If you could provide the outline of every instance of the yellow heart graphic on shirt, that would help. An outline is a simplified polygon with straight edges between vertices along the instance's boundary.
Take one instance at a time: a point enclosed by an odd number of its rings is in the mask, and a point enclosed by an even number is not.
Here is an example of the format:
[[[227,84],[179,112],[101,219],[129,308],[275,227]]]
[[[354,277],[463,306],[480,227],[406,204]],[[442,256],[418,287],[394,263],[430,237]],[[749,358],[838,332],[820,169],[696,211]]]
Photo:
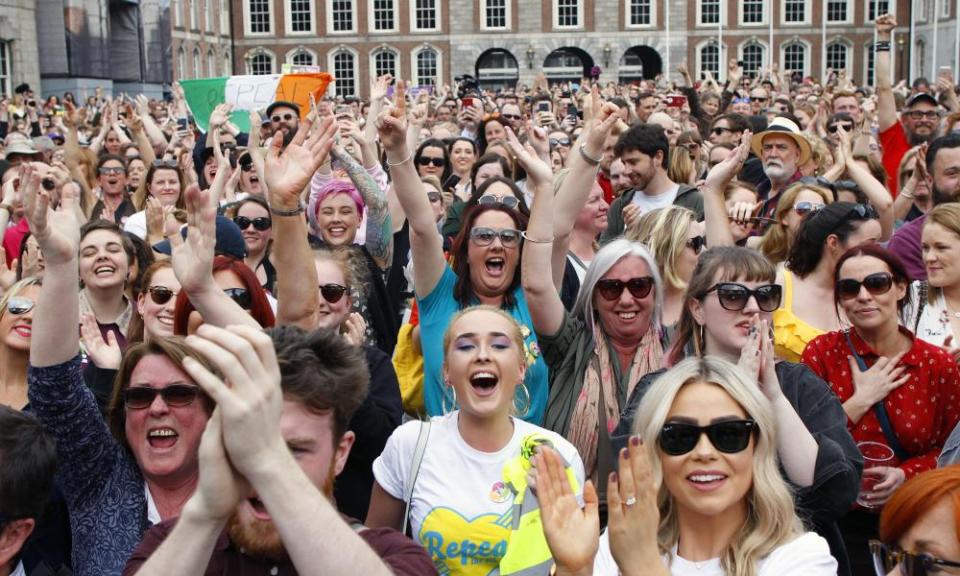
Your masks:
[[[454,509],[439,507],[430,511],[424,519],[419,532],[418,540],[428,553],[442,576],[449,575],[485,576],[498,567],[501,559],[505,555],[509,536],[510,511],[503,515],[493,514],[483,514],[468,520]]]

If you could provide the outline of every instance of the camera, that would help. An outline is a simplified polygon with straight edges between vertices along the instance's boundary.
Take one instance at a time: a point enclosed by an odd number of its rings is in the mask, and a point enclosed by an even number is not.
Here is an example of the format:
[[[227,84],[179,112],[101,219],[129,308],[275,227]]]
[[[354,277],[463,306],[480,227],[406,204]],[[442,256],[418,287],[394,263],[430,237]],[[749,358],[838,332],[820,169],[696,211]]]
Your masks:
[[[454,79],[458,86],[458,98],[462,99],[467,96],[472,95],[479,95],[480,91],[478,81],[471,75],[466,74],[461,76],[456,76]]]
[[[45,177],[41,180],[41,184],[44,189],[48,191],[54,191],[56,187],[56,184],[53,178],[49,177]]]

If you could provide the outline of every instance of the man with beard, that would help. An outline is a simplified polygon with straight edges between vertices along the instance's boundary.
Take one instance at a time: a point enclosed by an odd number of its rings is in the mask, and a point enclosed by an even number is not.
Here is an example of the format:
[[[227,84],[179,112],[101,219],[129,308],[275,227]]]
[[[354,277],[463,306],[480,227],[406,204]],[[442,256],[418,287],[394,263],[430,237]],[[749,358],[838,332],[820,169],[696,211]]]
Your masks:
[[[791,184],[801,178],[799,167],[810,159],[810,147],[796,123],[784,116],[779,116],[772,121],[766,130],[753,136],[751,146],[753,153],[759,157],[768,182],[758,186],[758,192],[763,203],[757,216],[768,218],[772,218],[777,206],[781,193]]]
[[[909,149],[920,144],[934,140],[938,136],[940,121],[939,109],[937,99],[927,92],[916,92],[907,100],[898,120],[895,99],[890,79],[891,63],[891,34],[898,24],[891,14],[883,14],[876,19],[877,42],[875,44],[877,107],[880,143],[882,148],[882,163],[888,175],[887,186],[895,199],[898,192],[897,176],[901,160]]]
[[[217,404],[199,447],[200,481],[178,520],[169,520],[151,528],[128,562],[123,574],[200,574],[223,576],[240,574],[413,575],[437,574],[424,549],[394,529],[369,529],[339,514],[332,500],[334,477],[343,469],[355,436],[346,425],[366,394],[369,374],[361,351],[330,329],[309,333],[293,327],[278,327],[269,335],[248,327],[218,328],[205,324],[187,342],[210,360],[223,376],[215,375],[196,362],[184,361],[184,368]]]
[[[271,123],[272,135],[279,131],[283,133],[283,143],[285,148],[292,141],[297,132],[300,122],[300,109],[298,105],[292,102],[284,101],[275,101],[268,106],[266,110],[266,115],[269,119]]]
[[[960,135],[952,134],[935,139],[931,142],[926,154],[926,167],[931,187],[933,205],[960,200]],[[926,214],[906,223],[897,230],[888,242],[887,248],[899,256],[912,280],[926,280],[926,271],[923,260],[921,237]],[[917,162],[922,161],[922,157],[918,156]]]
[[[601,236],[601,243],[606,243],[621,235],[626,227],[637,221],[641,215],[655,209],[665,207],[672,204],[688,208],[696,213],[698,220],[703,220],[703,196],[695,187],[673,182],[667,174],[669,146],[667,137],[662,126],[651,124],[635,124],[621,135],[614,149],[614,155],[622,161],[624,166],[624,176],[629,179],[631,187],[611,204],[608,214],[608,228]]]

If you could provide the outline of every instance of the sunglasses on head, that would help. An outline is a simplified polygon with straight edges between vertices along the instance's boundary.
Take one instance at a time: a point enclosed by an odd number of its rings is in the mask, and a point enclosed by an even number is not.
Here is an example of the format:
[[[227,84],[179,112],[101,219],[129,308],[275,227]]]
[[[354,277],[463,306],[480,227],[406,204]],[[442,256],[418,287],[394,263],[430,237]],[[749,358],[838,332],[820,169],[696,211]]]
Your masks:
[[[430,203],[438,203],[442,201],[442,196],[440,192],[430,191],[432,192],[427,192],[427,196]]]
[[[240,307],[245,310],[250,310],[252,306],[252,297],[246,288],[229,288],[222,291]]]
[[[714,447],[720,452],[731,454],[740,452],[747,448],[752,434],[758,430],[756,422],[752,420],[732,420],[715,423],[705,426],[676,422],[667,422],[663,427],[658,438],[658,444],[664,453],[673,456],[680,456],[691,452],[699,442],[701,435],[705,433]]]
[[[269,230],[272,226],[271,218],[266,217],[260,217],[250,218],[242,216],[236,216],[233,221],[242,231],[247,229],[252,224],[257,231],[264,231]]]
[[[706,246],[707,241],[705,236],[701,235],[686,240],[686,246],[692,249],[695,254],[699,255]]]
[[[321,295],[329,304],[334,304],[341,300],[347,290],[345,286],[333,283],[319,285]]]
[[[282,115],[278,114],[271,117],[272,122],[277,123],[281,121],[281,120],[285,121],[289,121],[296,117],[291,113],[287,113]]]
[[[854,129],[852,124],[832,124],[827,127],[828,132],[832,134],[836,133],[838,131],[838,127],[842,127],[846,132],[850,132]]]
[[[754,298],[759,309],[764,312],[772,312],[779,308],[781,301],[782,290],[781,286],[774,284],[762,285],[752,290],[741,284],[730,282],[720,282],[707,290],[707,294],[716,290],[721,306],[727,311],[740,311],[744,309],[749,301],[750,297]]]
[[[487,246],[492,244],[495,238],[499,237],[502,245],[508,248],[516,247],[520,244],[521,235],[520,231],[515,229],[496,229],[485,227],[476,227],[471,229],[470,234],[471,239],[477,246]]]
[[[153,166],[157,168],[178,168],[178,164],[176,160],[168,160],[158,159],[153,161]]]
[[[7,311],[13,315],[20,315],[25,314],[34,308],[35,304],[35,301],[29,298],[20,296],[14,296],[9,299],[7,303]]]
[[[572,144],[569,138],[552,138],[548,140],[551,147],[562,146],[568,147]]]
[[[869,545],[875,571],[878,576],[884,576],[899,567],[899,574],[906,576],[927,576],[931,574],[940,574],[944,572],[943,567],[954,568],[960,568],[960,563],[941,559],[926,553],[916,554],[908,553],[895,546],[889,546],[877,540],[870,540]]]
[[[160,395],[166,405],[170,407],[184,407],[193,403],[201,393],[199,386],[184,384],[172,384],[163,388],[155,388],[144,386],[136,386],[128,388],[123,392],[123,400],[126,408],[136,410],[145,409],[152,405],[156,397]]]
[[[862,281],[847,278],[838,280],[836,286],[836,291],[841,299],[846,300],[855,298],[861,293],[861,287],[865,287],[871,295],[878,295],[887,293],[891,288],[893,284],[893,278],[891,274],[883,272],[867,275]]]
[[[423,166],[427,166],[431,164],[435,167],[443,167],[446,163],[444,158],[440,157],[432,157],[422,156],[417,161],[418,165]]]
[[[817,203],[806,201],[802,201],[796,203],[793,208],[796,213],[800,216],[804,216],[808,213],[818,211],[825,207],[825,205],[821,203]]]
[[[485,195],[480,197],[477,201],[478,205],[489,205],[500,204],[511,209],[516,209],[519,204],[518,198],[514,196],[507,196],[499,197],[492,195]]]
[[[151,299],[155,304],[162,306],[169,302],[172,298],[176,297],[177,293],[167,287],[161,286],[152,286],[147,289]]]
[[[626,281],[615,279],[602,279],[597,281],[596,288],[602,298],[609,301],[613,301],[620,298],[625,288],[629,291],[632,296],[639,299],[646,298],[650,293],[654,285],[654,279],[649,276],[631,278]]]

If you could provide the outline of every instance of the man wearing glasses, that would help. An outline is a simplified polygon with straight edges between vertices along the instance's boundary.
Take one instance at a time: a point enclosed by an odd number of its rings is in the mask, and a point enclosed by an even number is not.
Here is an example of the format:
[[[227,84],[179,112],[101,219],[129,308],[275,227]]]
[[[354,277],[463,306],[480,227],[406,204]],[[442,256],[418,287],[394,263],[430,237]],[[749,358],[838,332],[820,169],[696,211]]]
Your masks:
[[[276,101],[269,105],[266,110],[266,114],[271,123],[270,125],[274,134],[278,131],[283,132],[284,147],[291,142],[299,127],[300,114],[300,110],[298,105],[294,103],[285,101]]]

